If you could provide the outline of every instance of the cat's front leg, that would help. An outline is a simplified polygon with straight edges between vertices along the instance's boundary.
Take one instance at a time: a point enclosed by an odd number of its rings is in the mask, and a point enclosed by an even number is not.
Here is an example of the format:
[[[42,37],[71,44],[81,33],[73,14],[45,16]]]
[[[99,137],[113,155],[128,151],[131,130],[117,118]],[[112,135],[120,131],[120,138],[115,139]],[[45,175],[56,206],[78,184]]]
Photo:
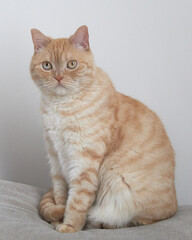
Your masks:
[[[68,197],[65,213],[64,221],[63,224],[57,224],[55,227],[57,231],[65,233],[70,232],[75,232],[81,230],[85,224],[87,213],[95,198],[98,187],[98,168],[97,168],[89,167],[91,168],[84,169],[84,171],[70,183],[70,187]]]
[[[49,163],[50,167],[50,171],[52,179],[53,189],[54,197],[56,205],[66,205],[67,195],[67,184],[65,179],[62,173],[61,167],[58,159],[58,155],[56,151],[50,138],[48,133],[46,133],[46,142],[47,146]]]
[[[48,154],[50,169],[52,179],[53,189],[44,195],[39,205],[39,210],[42,217],[48,222],[53,222],[61,220],[64,218],[65,207],[66,203],[67,195],[67,190],[68,192],[67,185],[65,179],[62,174],[60,165],[58,159],[57,153],[54,148],[51,140],[47,132],[46,135],[46,139]]]

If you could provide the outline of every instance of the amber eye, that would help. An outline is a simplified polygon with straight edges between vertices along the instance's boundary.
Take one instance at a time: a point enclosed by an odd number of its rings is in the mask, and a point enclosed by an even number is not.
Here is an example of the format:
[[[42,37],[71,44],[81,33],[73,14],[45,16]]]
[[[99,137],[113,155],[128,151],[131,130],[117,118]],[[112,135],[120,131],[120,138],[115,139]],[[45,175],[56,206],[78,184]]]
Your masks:
[[[76,68],[77,65],[77,61],[75,60],[70,60],[67,64],[67,68],[72,69]]]
[[[50,62],[46,61],[42,63],[42,65],[45,70],[49,70],[52,69],[52,66]]]

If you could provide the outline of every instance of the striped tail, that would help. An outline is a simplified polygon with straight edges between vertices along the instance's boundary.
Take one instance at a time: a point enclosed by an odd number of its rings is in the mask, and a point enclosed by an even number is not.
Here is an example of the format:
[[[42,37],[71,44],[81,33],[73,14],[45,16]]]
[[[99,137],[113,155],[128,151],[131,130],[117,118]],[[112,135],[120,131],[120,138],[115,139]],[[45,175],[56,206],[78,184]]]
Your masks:
[[[40,214],[45,221],[50,222],[62,221],[63,217],[64,217],[65,207],[64,205],[56,205],[55,203],[53,189],[50,189],[47,193],[43,195],[42,199],[39,205],[39,210]]]

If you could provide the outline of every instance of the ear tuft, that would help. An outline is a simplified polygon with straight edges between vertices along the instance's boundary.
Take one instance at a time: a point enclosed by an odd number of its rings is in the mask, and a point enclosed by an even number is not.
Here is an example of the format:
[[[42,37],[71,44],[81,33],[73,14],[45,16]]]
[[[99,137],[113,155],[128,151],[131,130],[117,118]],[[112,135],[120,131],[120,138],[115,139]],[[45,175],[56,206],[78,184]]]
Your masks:
[[[46,36],[38,30],[36,29],[31,29],[32,38],[34,46],[34,50],[37,51],[41,48],[45,47],[50,41],[50,38]]]
[[[89,50],[89,35],[87,26],[83,25],[84,26],[79,27],[75,33],[70,38],[70,42],[76,47],[84,48],[82,49],[85,50]]]

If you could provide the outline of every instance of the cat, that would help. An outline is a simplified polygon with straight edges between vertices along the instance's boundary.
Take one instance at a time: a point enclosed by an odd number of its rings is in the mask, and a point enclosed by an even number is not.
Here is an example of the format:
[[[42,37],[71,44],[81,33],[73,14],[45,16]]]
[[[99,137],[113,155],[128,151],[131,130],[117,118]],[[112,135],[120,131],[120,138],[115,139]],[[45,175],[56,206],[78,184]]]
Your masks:
[[[174,172],[175,166],[174,151],[164,128],[158,116],[141,102],[117,92],[107,74],[95,65],[94,60],[89,44],[89,35],[87,26],[81,26],[71,37],[54,39],[46,36],[37,29],[31,30],[34,47],[34,54],[31,61],[30,69],[32,78],[41,91],[41,109],[51,175],[54,188],[44,195],[39,205],[39,209],[43,218],[54,226],[57,231],[67,233],[79,231],[85,228],[118,228],[136,225],[147,225],[173,216],[177,210],[177,202],[174,181]]]

